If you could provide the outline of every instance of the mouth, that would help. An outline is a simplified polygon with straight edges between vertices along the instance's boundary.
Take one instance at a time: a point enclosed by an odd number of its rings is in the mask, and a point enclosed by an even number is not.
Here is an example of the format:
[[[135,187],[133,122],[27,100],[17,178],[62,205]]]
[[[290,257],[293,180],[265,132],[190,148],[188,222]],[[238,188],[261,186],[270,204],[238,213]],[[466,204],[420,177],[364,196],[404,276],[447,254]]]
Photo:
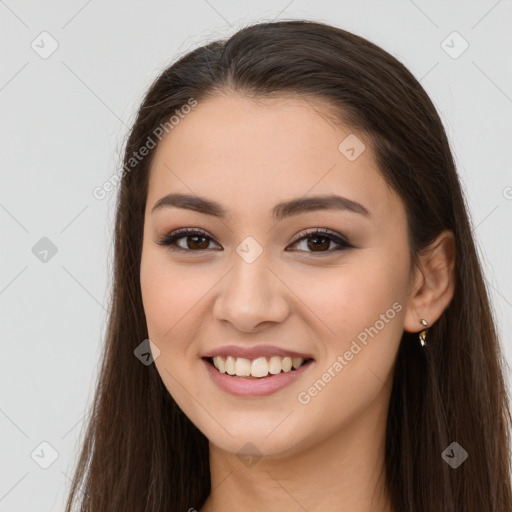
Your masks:
[[[261,399],[283,390],[304,377],[315,363],[315,359],[308,357],[303,358],[286,356],[283,352],[282,357],[274,355],[267,357],[258,357],[251,359],[229,356],[205,356],[201,358],[212,381],[219,389],[231,395],[238,397]],[[292,354],[296,357],[300,354]]]
[[[232,377],[236,379],[255,380],[269,379],[278,375],[293,373],[303,369],[311,364],[315,360],[312,358],[299,358],[272,356],[273,357],[260,357],[253,359],[240,358],[229,356],[225,357],[219,356],[213,357],[203,357],[202,359],[219,374],[223,374],[227,377]]]

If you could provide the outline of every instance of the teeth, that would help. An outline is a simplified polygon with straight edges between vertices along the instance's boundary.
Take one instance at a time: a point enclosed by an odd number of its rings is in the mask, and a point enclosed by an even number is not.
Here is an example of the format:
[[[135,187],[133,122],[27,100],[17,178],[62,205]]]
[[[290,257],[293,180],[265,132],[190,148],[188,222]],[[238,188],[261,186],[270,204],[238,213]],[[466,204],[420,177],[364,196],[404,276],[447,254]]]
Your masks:
[[[245,358],[237,358],[230,356],[225,357],[220,356],[213,357],[213,365],[222,373],[226,373],[230,375],[242,376],[265,377],[269,374],[277,374],[281,372],[290,372],[292,368],[297,369],[304,363],[304,358],[298,358],[273,356],[268,359],[264,357],[259,357],[252,360]]]
[[[304,358],[292,358],[292,365],[294,369],[296,369],[301,366],[304,360],[302,359]]]
[[[278,356],[273,356],[270,358],[269,371],[272,374],[277,374],[281,372],[282,366],[282,358]]]
[[[291,357],[284,357],[281,364],[282,366],[282,370],[285,372],[287,372],[291,370],[292,366],[292,361]]]
[[[225,367],[226,372],[230,375],[235,375],[235,360],[233,357],[229,356],[228,356],[226,360]]]
[[[255,377],[267,377],[269,370],[269,366],[267,361],[265,357],[259,357],[261,358],[254,359],[251,364],[250,370],[250,374]]]
[[[236,358],[235,369],[235,374],[238,376],[249,376],[251,373],[251,362],[249,359],[243,358]]]
[[[222,357],[215,357],[214,359],[215,365],[220,372],[222,373],[226,373],[226,363]]]

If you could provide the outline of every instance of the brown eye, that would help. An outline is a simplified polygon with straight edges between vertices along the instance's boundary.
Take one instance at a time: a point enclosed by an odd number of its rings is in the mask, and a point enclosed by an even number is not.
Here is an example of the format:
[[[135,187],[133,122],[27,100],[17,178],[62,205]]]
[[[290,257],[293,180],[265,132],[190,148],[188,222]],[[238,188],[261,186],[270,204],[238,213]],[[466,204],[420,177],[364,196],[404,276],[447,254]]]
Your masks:
[[[172,232],[163,237],[161,240],[157,241],[158,244],[168,246],[170,250],[186,251],[191,252],[199,252],[207,250],[212,239],[203,232],[196,229],[184,228]],[[180,243],[175,243],[183,239],[187,240],[185,241],[184,246]]]
[[[349,242],[339,235],[335,234],[330,234],[329,230],[321,229],[323,230],[315,229],[316,230],[306,231],[306,235],[295,241],[293,245],[297,245],[306,241],[306,250],[301,249],[301,251],[319,254],[327,253],[328,254],[353,247]],[[338,247],[331,250],[329,248],[331,243],[338,245]]]
[[[308,245],[308,249],[309,247],[312,251],[316,251],[316,249],[328,249],[331,241],[328,237],[323,236],[321,237],[310,237],[306,240],[309,240]]]
[[[317,255],[330,254],[353,247],[346,239],[340,235],[332,233],[325,229],[313,229],[302,233],[302,237],[295,241],[292,245],[296,246],[302,243],[306,242],[306,248],[299,251],[313,253]],[[166,235],[160,240],[156,244],[168,246],[169,250],[187,252],[204,252],[208,250],[210,243],[214,243],[212,238],[205,232],[196,228],[181,228]],[[338,246],[334,248],[330,249],[332,243]],[[177,242],[184,239],[187,242]]]
[[[209,245],[209,242],[204,243],[206,242],[204,241],[208,238],[201,235],[202,236],[190,236],[182,237],[189,240],[188,247],[190,249],[207,249]],[[198,241],[198,240],[202,240],[203,241]],[[192,241],[191,243],[190,241],[191,239]]]

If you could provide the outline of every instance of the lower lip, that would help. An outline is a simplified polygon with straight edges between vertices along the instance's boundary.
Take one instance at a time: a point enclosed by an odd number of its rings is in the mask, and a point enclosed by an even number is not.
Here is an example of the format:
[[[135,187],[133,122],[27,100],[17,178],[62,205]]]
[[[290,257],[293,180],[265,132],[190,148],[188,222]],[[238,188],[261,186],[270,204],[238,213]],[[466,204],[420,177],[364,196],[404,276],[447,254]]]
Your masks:
[[[218,370],[207,360],[203,359],[212,379],[217,385],[221,389],[235,396],[253,396],[255,397],[266,396],[276,392],[293,383],[305,373],[314,361],[310,360],[305,364],[296,370],[277,374],[270,374],[266,377],[256,378],[247,378],[230,375],[226,373],[222,373]]]

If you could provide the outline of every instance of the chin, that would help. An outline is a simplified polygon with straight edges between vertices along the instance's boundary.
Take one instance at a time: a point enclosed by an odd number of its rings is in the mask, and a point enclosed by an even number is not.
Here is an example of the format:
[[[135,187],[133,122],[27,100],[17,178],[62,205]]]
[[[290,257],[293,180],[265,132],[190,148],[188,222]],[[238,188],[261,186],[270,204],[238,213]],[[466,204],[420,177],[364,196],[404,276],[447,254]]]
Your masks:
[[[230,428],[229,424],[226,424],[226,428],[232,436],[220,427],[214,433],[209,429],[203,432],[212,444],[219,449],[236,455],[242,458],[246,456],[260,457],[264,456],[270,458],[279,459],[293,454],[299,451],[305,443],[301,442],[303,436],[289,428],[276,427],[274,431],[265,425],[250,427],[247,423],[245,428],[241,426],[237,428]]]

